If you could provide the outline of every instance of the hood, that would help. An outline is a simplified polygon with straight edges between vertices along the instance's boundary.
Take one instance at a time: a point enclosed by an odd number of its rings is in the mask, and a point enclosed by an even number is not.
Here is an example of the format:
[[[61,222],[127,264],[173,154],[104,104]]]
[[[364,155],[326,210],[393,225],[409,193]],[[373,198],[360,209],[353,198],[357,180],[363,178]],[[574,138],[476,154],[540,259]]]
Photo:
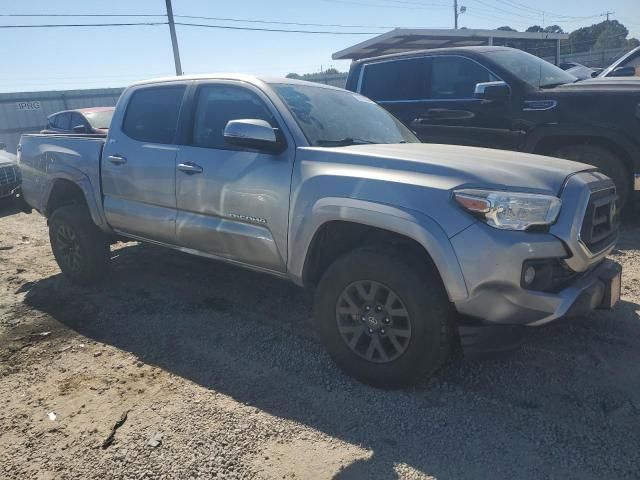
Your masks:
[[[332,163],[362,166],[362,177],[379,176],[394,182],[412,184],[447,190],[463,186],[493,188],[504,190],[559,194],[567,177],[577,172],[595,169],[591,166],[576,162],[526,153],[471,147],[448,145],[413,143],[415,144],[378,144],[328,148],[312,147],[304,150],[323,151],[330,151],[331,155],[328,160]],[[383,173],[379,169],[388,170]]]
[[[640,77],[598,77],[588,79],[573,83],[563,85],[550,89],[542,90],[545,92],[576,92],[624,92],[640,94]]]
[[[17,159],[16,155],[10,153],[5,151],[0,151],[0,166],[11,165],[17,165]]]

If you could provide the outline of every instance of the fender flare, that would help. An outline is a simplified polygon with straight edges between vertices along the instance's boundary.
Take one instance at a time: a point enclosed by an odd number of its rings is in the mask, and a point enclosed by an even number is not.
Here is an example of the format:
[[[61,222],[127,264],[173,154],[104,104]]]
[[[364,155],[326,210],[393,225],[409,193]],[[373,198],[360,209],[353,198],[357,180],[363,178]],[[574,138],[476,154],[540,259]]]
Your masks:
[[[41,204],[45,210],[57,181],[67,181],[75,185],[82,191],[93,222],[104,231],[108,233],[113,233],[107,222],[101,207],[101,200],[99,192],[96,192],[88,176],[79,170],[68,166],[58,166],[54,171],[50,171],[48,180],[42,194]],[[44,213],[48,216],[50,212],[46,211]]]
[[[608,141],[614,143],[626,154],[627,158],[622,161],[630,160],[632,171],[640,171],[640,146],[635,145],[633,142],[620,133],[606,129],[589,126],[575,126],[557,125],[545,125],[536,128],[528,134],[522,149],[525,152],[533,153],[540,142],[546,139],[570,136],[583,137],[591,139],[599,139]]]
[[[430,217],[415,211],[357,199],[337,197],[327,197],[318,200],[312,207],[309,215],[305,215],[296,229],[290,234],[288,271],[291,278],[295,283],[302,286],[304,270],[310,247],[316,234],[326,222],[337,221],[351,222],[393,232],[408,237],[419,243],[431,257],[440,275],[450,300],[454,302],[468,298],[468,292],[458,260],[450,241],[440,225]]]

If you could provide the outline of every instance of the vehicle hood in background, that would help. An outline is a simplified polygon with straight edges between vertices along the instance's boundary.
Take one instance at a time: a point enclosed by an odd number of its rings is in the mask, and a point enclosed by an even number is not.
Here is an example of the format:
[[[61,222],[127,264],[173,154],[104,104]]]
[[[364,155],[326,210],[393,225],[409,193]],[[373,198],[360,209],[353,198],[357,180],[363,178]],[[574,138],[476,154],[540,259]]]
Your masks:
[[[16,155],[10,153],[5,151],[0,151],[0,166],[13,165],[17,165],[17,159]]]
[[[577,93],[596,92],[626,92],[640,94],[640,77],[598,77],[596,78],[586,79],[578,82],[561,85],[552,89],[545,89],[544,92],[573,92]]]
[[[338,167],[344,166],[350,169],[347,174],[365,178],[378,177],[393,182],[418,185],[445,190],[449,190],[460,186],[493,188],[559,194],[567,177],[577,172],[595,169],[590,165],[554,158],[517,152],[481,148],[434,144],[414,143],[410,144],[378,144],[328,148],[310,147],[303,150],[331,153],[326,157],[320,155],[315,157]],[[359,170],[352,170],[359,166],[363,167]]]

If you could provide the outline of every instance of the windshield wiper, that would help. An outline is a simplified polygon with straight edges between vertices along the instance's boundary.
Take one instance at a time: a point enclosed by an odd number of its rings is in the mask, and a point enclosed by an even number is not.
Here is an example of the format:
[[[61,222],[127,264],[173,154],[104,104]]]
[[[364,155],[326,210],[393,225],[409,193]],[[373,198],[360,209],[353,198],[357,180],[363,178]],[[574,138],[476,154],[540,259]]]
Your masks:
[[[365,139],[349,137],[344,137],[346,138],[332,140],[330,139],[320,139],[315,142],[319,146],[347,146],[352,145],[373,144],[380,143]]]

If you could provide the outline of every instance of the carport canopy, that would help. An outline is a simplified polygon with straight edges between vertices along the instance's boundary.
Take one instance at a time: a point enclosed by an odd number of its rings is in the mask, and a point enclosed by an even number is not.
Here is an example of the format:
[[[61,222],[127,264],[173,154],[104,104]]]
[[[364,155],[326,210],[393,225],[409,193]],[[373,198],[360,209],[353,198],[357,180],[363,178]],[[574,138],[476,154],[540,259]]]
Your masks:
[[[551,47],[555,46],[556,63],[558,63],[560,50],[560,41],[568,38],[568,34],[537,32],[520,32],[497,30],[460,29],[427,29],[419,28],[415,29],[397,28],[388,32],[372,38],[337,52],[332,55],[333,60],[350,59],[355,60],[389,54],[411,51],[450,47],[489,45],[511,46],[536,53],[542,46]]]

